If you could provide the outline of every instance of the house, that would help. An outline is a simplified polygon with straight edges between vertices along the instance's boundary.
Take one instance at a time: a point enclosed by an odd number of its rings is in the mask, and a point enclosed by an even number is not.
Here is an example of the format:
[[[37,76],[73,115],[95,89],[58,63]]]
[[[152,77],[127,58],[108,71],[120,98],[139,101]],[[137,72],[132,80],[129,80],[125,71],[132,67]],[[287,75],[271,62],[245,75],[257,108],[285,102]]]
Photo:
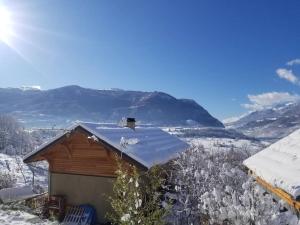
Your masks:
[[[115,160],[115,154],[121,156],[123,161],[134,165],[140,170],[146,170],[156,164],[164,163],[177,156],[177,154],[188,148],[187,144],[176,137],[169,134],[158,128],[147,126],[135,126],[134,120],[128,118],[126,126],[121,126],[112,124],[79,123],[72,127],[66,132],[43,145],[25,157],[23,162],[28,163],[45,160],[49,163],[49,195],[66,195],[67,203],[72,205],[85,204],[90,204],[94,206],[97,211],[97,215],[99,222],[105,222],[105,214],[111,210],[107,196],[111,195],[117,167]]]
[[[299,129],[288,136],[271,145],[265,149],[245,160],[243,163],[249,170],[249,172],[257,181],[261,185],[269,192],[273,193],[278,198],[283,200],[299,213],[300,211],[300,129]]]

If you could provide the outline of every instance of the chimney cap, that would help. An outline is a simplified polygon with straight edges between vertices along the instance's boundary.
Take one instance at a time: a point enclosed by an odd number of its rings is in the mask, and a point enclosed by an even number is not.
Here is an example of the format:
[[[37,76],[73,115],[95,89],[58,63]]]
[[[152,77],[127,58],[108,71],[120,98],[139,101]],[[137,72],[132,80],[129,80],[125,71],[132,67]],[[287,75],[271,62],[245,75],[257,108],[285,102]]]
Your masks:
[[[135,118],[132,118],[128,117],[127,120],[127,122],[136,122]]]

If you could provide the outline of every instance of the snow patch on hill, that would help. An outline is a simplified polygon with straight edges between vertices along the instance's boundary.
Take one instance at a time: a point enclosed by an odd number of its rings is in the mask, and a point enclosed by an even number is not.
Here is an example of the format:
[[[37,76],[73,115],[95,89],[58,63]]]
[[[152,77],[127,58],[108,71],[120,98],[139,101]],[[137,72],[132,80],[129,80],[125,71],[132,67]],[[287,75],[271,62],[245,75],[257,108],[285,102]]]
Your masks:
[[[23,87],[22,85],[20,89],[24,91],[28,91],[31,90],[36,91],[40,91],[41,90],[41,86],[35,85],[31,86],[27,86],[23,85]]]

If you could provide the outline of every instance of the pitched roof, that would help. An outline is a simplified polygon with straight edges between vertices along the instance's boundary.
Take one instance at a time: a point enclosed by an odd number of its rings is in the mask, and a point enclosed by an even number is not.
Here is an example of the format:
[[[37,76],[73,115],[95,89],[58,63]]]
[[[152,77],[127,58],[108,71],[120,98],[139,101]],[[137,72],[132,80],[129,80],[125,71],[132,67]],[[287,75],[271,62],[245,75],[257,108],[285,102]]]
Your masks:
[[[113,147],[144,166],[148,168],[156,164],[164,163],[175,157],[180,153],[188,148],[188,144],[176,137],[166,132],[159,128],[147,126],[138,126],[134,129],[119,126],[115,124],[102,124],[82,122],[68,129],[72,130],[80,127],[87,131],[99,139],[107,143]],[[24,157],[24,162],[25,161],[43,150],[54,142],[63,137],[67,133],[64,133],[47,142],[31,153]]]
[[[282,189],[291,195],[295,200],[300,194],[300,129],[299,129],[288,136],[273,144],[268,147],[260,152],[252,156],[244,161],[244,165],[254,172],[258,176],[275,187]]]

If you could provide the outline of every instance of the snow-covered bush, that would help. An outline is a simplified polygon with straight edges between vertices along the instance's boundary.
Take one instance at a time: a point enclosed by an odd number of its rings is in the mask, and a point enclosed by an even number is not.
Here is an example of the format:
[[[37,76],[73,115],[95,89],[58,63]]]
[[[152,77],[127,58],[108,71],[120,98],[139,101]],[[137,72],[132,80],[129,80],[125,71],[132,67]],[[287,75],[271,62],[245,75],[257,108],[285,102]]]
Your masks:
[[[16,180],[14,176],[9,173],[2,173],[1,171],[0,176],[0,190],[6,188],[10,188],[14,186],[16,182]]]
[[[251,225],[255,224],[259,225],[268,224],[274,224],[279,225],[284,214],[279,214],[280,204],[274,202],[272,196],[268,194],[251,178],[242,169],[242,161],[249,156],[243,151],[233,150],[212,152],[206,150],[200,146],[192,148],[184,153],[175,161],[171,180],[175,187],[176,202],[172,210],[173,216],[173,224],[228,224],[241,225],[239,224]],[[288,218],[294,220],[292,216]]]
[[[8,115],[0,115],[0,151],[3,153],[11,155],[20,154],[25,154],[33,150],[33,145],[32,140],[28,132],[27,132],[23,129],[18,121],[12,117]]]
[[[32,141],[34,145],[35,146],[39,146],[50,140],[56,136],[65,132],[64,130],[56,129],[37,129],[33,130],[30,130],[30,134]]]

